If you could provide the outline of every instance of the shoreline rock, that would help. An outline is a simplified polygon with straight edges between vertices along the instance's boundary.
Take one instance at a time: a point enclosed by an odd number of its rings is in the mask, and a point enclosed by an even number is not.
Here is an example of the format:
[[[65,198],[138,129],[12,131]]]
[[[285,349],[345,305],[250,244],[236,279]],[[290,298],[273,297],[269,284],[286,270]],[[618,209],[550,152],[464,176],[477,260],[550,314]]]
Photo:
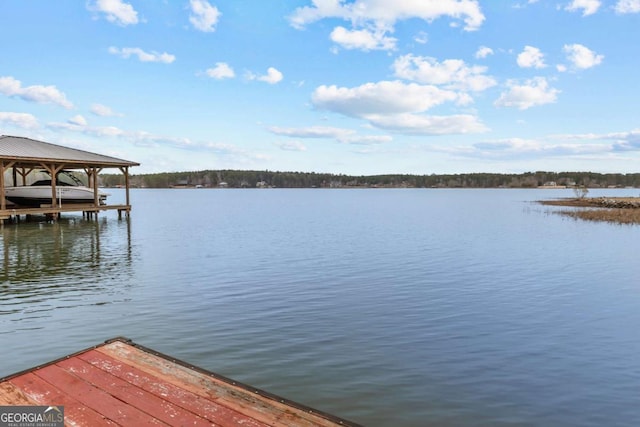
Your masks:
[[[598,197],[596,198],[573,198],[549,200],[540,201],[542,205],[573,207],[576,208],[587,208],[585,209],[562,210],[556,212],[559,214],[590,221],[602,221],[623,224],[640,224],[640,197]]]

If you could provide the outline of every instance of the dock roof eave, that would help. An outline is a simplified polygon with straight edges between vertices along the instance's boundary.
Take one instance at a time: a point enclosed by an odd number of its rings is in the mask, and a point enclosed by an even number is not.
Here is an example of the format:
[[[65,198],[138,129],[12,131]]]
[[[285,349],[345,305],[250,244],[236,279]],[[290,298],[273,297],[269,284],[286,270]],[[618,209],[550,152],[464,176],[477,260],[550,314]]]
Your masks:
[[[68,168],[79,167],[77,168],[88,167],[114,168],[123,167],[127,167],[140,166],[140,163],[125,161],[112,161],[114,162],[99,161],[93,162],[78,160],[47,158],[34,158],[11,156],[0,156],[0,161],[13,162],[18,166],[22,165],[26,166],[31,165],[37,165],[47,163],[65,164]]]
[[[72,148],[66,147],[22,137],[10,136],[4,135],[0,137],[0,161],[13,162],[18,165],[38,165],[44,163],[50,163],[63,164],[67,167],[94,167],[111,168],[139,166],[139,163]]]

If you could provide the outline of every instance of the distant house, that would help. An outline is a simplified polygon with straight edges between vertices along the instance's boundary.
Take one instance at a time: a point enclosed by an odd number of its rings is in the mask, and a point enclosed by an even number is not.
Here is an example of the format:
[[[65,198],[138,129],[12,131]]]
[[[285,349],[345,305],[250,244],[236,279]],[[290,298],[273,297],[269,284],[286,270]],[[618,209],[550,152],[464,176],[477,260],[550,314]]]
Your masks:
[[[542,185],[537,188],[547,189],[551,189],[566,188],[566,186],[565,185],[561,185],[554,181],[550,181],[546,182]]]
[[[170,185],[170,188],[174,188],[178,189],[185,188],[189,188],[194,187],[188,181],[188,180],[184,179],[186,180],[181,180],[176,183],[177,184]]]

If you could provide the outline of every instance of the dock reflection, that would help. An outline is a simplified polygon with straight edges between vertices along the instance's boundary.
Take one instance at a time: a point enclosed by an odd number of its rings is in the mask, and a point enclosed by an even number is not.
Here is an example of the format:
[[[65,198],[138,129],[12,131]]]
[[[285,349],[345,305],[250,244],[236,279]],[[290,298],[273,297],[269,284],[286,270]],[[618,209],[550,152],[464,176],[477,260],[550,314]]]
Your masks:
[[[56,308],[83,305],[106,304],[118,299],[124,287],[129,286],[132,269],[131,225],[128,219],[123,220],[69,218],[51,222],[5,224],[1,229],[0,261],[2,266],[0,273],[0,315],[18,315],[13,320],[24,320],[28,314],[40,313]]]

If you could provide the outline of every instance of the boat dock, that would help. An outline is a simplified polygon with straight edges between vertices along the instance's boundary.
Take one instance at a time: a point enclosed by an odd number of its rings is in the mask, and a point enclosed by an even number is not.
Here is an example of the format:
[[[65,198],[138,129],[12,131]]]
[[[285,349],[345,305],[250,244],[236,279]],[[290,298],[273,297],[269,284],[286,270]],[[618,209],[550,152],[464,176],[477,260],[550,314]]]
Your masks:
[[[196,426],[358,426],[353,423],[274,395],[191,365],[119,337],[37,367],[0,379],[0,405],[15,405],[64,406],[65,425],[82,426],[139,426],[143,425]]]
[[[0,224],[4,220],[13,219],[18,220],[23,215],[26,217],[39,215],[57,218],[63,213],[68,212],[77,212],[82,211],[84,217],[88,219],[97,218],[98,212],[113,210],[117,210],[119,220],[123,215],[128,216],[131,209],[131,205],[104,205],[82,204],[71,204],[69,205],[53,207],[49,205],[37,207],[29,207],[9,206],[4,210],[0,210]]]
[[[22,137],[14,136],[0,135],[0,227],[6,219],[18,220],[20,216],[43,215],[55,220],[64,212],[82,211],[84,216],[88,218],[96,217],[100,211],[117,210],[119,219],[124,214],[128,216],[131,210],[130,195],[129,168],[140,165],[139,163]],[[125,194],[125,203],[116,205],[106,205],[100,196],[99,185],[99,172],[109,168],[119,170],[123,175]],[[73,185],[59,183],[59,175],[68,173],[81,175],[86,175],[86,190],[93,190],[93,196],[89,199],[82,197],[79,202],[65,203],[62,189],[72,189]],[[41,202],[42,194],[37,197],[21,195],[15,203],[20,203],[26,206],[9,203],[9,190],[15,196],[16,189],[33,188],[32,176],[42,171],[50,177],[47,185],[39,188],[46,188],[50,193],[45,202]],[[83,182],[76,177],[77,186]],[[27,199],[31,203],[24,203]]]

